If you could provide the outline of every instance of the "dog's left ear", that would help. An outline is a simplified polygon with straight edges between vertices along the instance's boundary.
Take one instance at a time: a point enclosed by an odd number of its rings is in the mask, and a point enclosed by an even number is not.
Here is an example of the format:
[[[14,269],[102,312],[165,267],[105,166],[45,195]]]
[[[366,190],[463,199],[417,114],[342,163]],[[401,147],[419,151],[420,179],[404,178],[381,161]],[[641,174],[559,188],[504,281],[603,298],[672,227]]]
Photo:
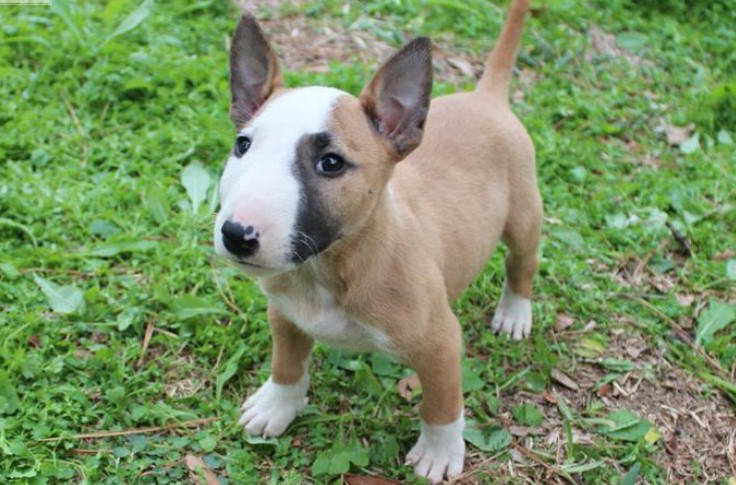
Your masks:
[[[399,160],[404,158],[420,144],[429,106],[432,84],[431,42],[428,38],[421,37],[412,41],[388,60],[379,70],[372,80],[364,89],[360,97],[365,112],[380,134],[389,140],[398,155]]]
[[[231,119],[238,129],[247,122],[265,102],[275,89],[283,84],[277,58],[273,50],[266,39],[255,17],[249,14],[245,14],[241,17],[232,40],[230,54]]]

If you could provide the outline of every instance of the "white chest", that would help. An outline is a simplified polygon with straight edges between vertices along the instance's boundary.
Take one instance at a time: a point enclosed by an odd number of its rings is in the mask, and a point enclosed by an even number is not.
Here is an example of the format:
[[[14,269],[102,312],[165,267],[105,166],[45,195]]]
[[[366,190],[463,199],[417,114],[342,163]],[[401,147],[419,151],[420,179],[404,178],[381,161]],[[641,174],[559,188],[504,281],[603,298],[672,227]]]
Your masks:
[[[364,324],[351,317],[335,300],[327,290],[318,286],[301,291],[294,291],[275,295],[269,294],[270,300],[281,312],[304,332],[315,339],[336,347],[359,351],[389,351],[389,340],[385,333],[377,329]]]

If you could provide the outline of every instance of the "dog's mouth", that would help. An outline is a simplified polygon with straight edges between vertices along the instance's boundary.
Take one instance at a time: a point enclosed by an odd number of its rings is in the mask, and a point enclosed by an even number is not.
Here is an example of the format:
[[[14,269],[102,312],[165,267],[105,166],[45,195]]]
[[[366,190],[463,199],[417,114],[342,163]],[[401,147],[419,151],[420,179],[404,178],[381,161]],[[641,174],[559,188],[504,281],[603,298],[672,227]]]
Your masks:
[[[267,266],[247,261],[241,259],[225,258],[229,263],[249,275],[260,278],[261,277],[269,277],[277,275],[289,270],[289,267],[279,267]]]
[[[268,267],[261,265],[245,261],[241,259],[237,259],[235,263],[242,266],[255,268],[265,270],[273,270],[273,268]]]

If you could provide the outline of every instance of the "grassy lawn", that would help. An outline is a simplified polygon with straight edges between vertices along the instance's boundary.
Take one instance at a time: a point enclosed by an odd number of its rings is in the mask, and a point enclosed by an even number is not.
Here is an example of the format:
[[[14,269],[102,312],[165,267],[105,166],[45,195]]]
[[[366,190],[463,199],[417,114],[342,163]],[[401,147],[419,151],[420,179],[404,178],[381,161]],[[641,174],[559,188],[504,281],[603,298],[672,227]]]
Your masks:
[[[234,137],[228,116],[227,41],[238,12],[219,0],[112,0],[108,2],[53,0],[53,6],[0,6],[0,482],[5,483],[208,483],[341,483],[346,472],[418,483],[402,460],[418,435],[417,394],[398,393],[397,385],[410,371],[381,356],[350,354],[318,345],[314,356],[310,404],[282,438],[272,440],[250,439],[236,423],[240,404],[269,374],[270,339],[265,314],[266,301],[254,284],[213,258],[211,230],[217,202],[214,187]],[[503,283],[502,248],[455,307],[464,328],[468,455],[463,483],[736,483],[736,50],[736,11],[726,2],[631,0],[554,0],[536,9],[528,21],[513,97],[514,107],[535,141],[546,214],[541,269],[536,283],[535,326],[530,339],[517,343],[490,333],[488,323]],[[436,94],[468,89],[503,20],[504,3],[486,0],[319,0],[297,3],[266,1],[258,12],[284,60],[289,85],[329,84],[357,94],[380,58],[417,33],[436,40]]]

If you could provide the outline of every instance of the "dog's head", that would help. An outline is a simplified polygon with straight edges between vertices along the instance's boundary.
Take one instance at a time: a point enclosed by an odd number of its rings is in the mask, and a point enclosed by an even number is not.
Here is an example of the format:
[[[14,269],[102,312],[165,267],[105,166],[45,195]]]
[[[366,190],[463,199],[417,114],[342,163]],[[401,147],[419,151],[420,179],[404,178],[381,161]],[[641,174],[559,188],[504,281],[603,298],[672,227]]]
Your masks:
[[[414,40],[388,60],[380,69],[358,98],[337,89],[324,87],[283,88],[277,59],[254,18],[246,15],[239,22],[232,43],[230,56],[231,116],[237,131],[233,147],[220,182],[221,209],[216,218],[214,234],[216,252],[239,264],[244,270],[257,276],[272,275],[288,271],[330,247],[334,242],[355,232],[370,217],[396,164],[419,145],[428,108],[432,81],[430,42],[423,38]]]

